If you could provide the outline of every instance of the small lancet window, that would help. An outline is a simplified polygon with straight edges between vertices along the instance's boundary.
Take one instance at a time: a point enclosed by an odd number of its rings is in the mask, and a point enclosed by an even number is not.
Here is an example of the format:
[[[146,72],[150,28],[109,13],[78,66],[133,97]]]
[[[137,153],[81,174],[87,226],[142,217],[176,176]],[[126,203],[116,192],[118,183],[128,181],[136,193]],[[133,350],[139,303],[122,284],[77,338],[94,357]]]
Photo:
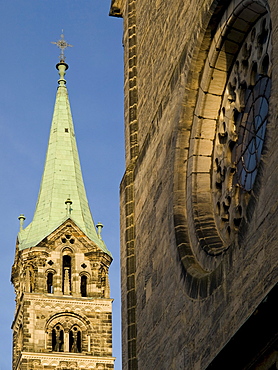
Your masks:
[[[69,348],[70,352],[79,353],[81,352],[81,332],[78,327],[73,327],[69,334]]]
[[[80,288],[82,298],[83,297],[87,297],[87,276],[83,275],[82,274],[81,279]]]
[[[64,350],[64,333],[63,328],[59,325],[57,325],[52,331],[52,351],[59,352],[63,352]]]
[[[63,278],[62,285],[63,293],[66,294],[71,294],[71,257],[67,255],[66,255],[64,256],[63,257]]]
[[[53,280],[53,273],[49,272],[47,275],[47,293],[52,293],[52,294],[54,293]]]

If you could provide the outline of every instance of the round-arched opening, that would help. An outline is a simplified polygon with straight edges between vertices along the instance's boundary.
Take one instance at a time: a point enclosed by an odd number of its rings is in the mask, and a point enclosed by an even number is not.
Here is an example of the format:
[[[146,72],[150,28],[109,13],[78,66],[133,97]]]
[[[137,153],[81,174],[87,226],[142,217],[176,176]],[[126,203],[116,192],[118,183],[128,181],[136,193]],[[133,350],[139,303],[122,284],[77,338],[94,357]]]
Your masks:
[[[80,288],[81,296],[83,297],[87,297],[87,289],[88,279],[86,275],[81,275],[80,284]]]
[[[47,275],[47,293],[53,294],[54,293],[54,289],[53,280],[54,276],[53,272],[48,272]]]
[[[72,268],[71,263],[72,265],[71,259],[72,261],[71,256],[67,255],[65,255],[63,256],[62,279],[62,286],[63,294],[67,294],[65,295],[71,294],[71,288],[72,283],[71,280]]]

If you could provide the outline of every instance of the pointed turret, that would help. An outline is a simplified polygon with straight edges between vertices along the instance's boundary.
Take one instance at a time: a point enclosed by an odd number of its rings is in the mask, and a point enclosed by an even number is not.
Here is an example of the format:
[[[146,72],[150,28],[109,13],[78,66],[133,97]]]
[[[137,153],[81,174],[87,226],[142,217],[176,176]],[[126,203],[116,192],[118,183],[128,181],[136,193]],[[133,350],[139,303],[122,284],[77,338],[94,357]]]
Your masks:
[[[101,232],[103,225],[99,222],[95,227],[90,211],[81,172],[65,78],[65,73],[69,66],[65,62],[64,50],[68,45],[61,34],[61,38],[56,44],[61,49],[60,60],[56,67],[59,73],[58,89],[55,104],[45,164],[37,204],[32,222],[24,229],[25,217],[22,213],[19,217],[20,226],[11,278],[16,294],[16,307],[14,320],[12,325],[13,335],[13,370],[31,369],[52,370],[64,368],[85,369],[113,369],[115,359],[112,355],[112,301],[110,297],[109,270],[112,258],[102,239]]]
[[[64,48],[71,45],[67,44],[64,40],[64,44],[58,45],[61,49],[60,62],[56,67],[59,73],[58,87],[51,128],[45,165],[35,212],[32,222],[23,230],[22,224],[18,237],[20,250],[35,246],[69,218],[73,220],[86,236],[100,247],[102,251],[110,254],[101,238],[97,232],[92,218],[87,199],[78,154],[70,105],[66,86],[65,73],[69,66],[64,61]]]

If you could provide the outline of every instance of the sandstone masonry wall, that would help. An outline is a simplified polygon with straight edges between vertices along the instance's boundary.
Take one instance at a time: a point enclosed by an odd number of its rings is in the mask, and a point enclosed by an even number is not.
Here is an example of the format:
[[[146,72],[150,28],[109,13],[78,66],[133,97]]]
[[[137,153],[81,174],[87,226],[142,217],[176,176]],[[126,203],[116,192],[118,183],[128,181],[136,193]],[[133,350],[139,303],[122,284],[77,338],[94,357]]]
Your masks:
[[[130,2],[126,1],[123,7],[125,56],[125,93],[127,169],[133,166],[131,183],[133,187],[132,220],[135,236],[134,282],[129,280],[129,256],[127,227],[128,203],[126,195],[126,175],[121,186],[122,230],[122,287],[123,309],[123,369],[132,369],[185,369],[203,370],[252,314],[277,281],[277,186],[278,180],[277,155],[277,102],[275,98],[278,89],[277,64],[273,63],[269,122],[267,128],[265,147],[260,166],[260,172],[248,211],[246,222],[240,231],[238,241],[225,252],[210,259],[210,265],[219,267],[204,272],[194,261],[194,251],[188,266],[181,262],[197,247],[190,236],[194,231],[194,225],[185,210],[188,205],[186,186],[191,131],[200,79],[210,45],[208,41],[225,11],[228,2],[206,0],[169,2],[143,0],[133,3],[135,20],[132,27],[136,35],[136,97],[131,94],[130,75],[130,15],[128,9]],[[278,4],[273,0],[268,1],[272,23],[272,57],[274,62],[278,53]],[[133,98],[136,104],[138,156],[130,156],[131,143],[130,138],[130,102]],[[128,344],[132,335],[136,344],[137,365],[128,361],[132,352]],[[130,319],[136,323],[136,332],[130,335]],[[180,229],[189,239],[179,240]],[[132,320],[127,309],[131,305],[134,309]],[[133,297],[128,294],[132,285]]]

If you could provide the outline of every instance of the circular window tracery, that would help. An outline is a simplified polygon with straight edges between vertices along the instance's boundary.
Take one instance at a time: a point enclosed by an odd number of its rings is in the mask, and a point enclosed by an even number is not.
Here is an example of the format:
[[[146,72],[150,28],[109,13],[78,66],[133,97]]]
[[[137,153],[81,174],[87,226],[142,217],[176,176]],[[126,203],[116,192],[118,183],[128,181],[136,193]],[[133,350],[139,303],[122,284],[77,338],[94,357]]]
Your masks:
[[[195,101],[194,107],[190,103],[185,105],[180,125],[181,130],[177,134],[177,143],[175,155],[174,190],[174,221],[176,242],[184,272],[187,294],[193,298],[205,298],[216,289],[226,276],[226,269],[233,260],[233,247],[230,253],[224,253],[230,246],[238,245],[238,231],[243,229],[248,203],[255,191],[246,190],[247,186],[254,186],[257,178],[259,186],[261,177],[259,163],[263,148],[264,137],[266,133],[265,124],[265,109],[271,85],[271,25],[268,0],[234,0],[223,3],[223,11],[214,15],[209,21],[201,43],[201,47],[193,59],[192,70],[192,79],[189,79],[190,87],[187,97],[189,102]],[[249,174],[252,163],[257,167],[247,182],[238,178],[240,171],[240,159],[246,148],[250,149]],[[264,78],[268,78],[267,87],[263,93],[255,94],[256,89],[265,82]],[[256,118],[251,132],[246,120],[247,116]],[[238,139],[242,134],[244,138],[244,149],[240,150]],[[250,221],[249,211],[245,221]],[[256,186],[256,195],[260,188]],[[190,138],[187,137],[190,128]]]
[[[246,38],[231,69],[220,110],[216,132],[213,159],[212,187],[217,226],[224,241],[228,244],[233,240],[243,217],[258,172],[265,136],[268,114],[271,83],[270,74],[270,57],[271,52],[270,33],[270,17],[266,15],[253,26]]]
[[[253,89],[247,92],[246,104],[244,112],[237,117],[236,126],[238,129],[238,142],[233,153],[233,161],[236,165],[235,180],[234,182],[240,185],[244,190],[249,191],[253,188],[258,169],[265,136],[266,126],[268,114],[268,102],[270,94],[270,78],[263,76],[258,79]]]

